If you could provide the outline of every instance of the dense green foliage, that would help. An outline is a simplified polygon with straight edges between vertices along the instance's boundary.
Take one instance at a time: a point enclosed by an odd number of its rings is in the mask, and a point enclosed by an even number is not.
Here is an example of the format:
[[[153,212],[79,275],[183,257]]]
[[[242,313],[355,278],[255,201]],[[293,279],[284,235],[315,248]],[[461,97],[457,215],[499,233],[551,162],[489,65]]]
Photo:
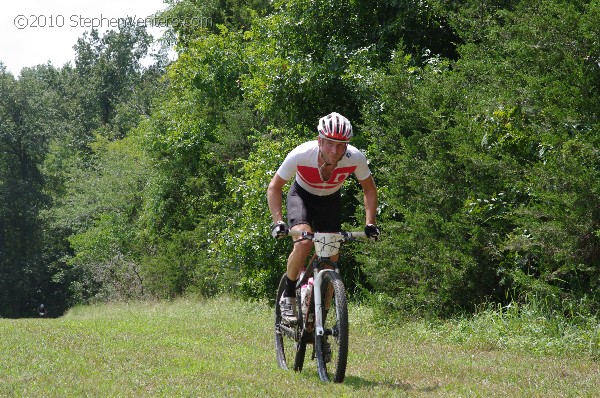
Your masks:
[[[99,36],[94,30],[77,41],[75,65],[58,69],[48,65],[24,69],[17,78],[0,69],[0,316],[30,316],[39,301],[49,303],[56,316],[73,303],[150,296],[173,298],[190,291],[208,296],[227,291],[248,298],[272,297],[291,242],[272,241],[267,233],[270,220],[265,198],[266,185],[288,150],[314,136],[318,117],[335,110],[349,117],[356,129],[355,145],[367,152],[380,194],[379,222],[384,234],[378,244],[353,247],[344,256],[346,279],[352,293],[373,302],[385,315],[445,315],[474,310],[483,303],[542,302],[552,311],[596,313],[600,299],[600,44],[600,1],[525,1],[391,1],[291,0],[205,1],[170,1],[164,15],[181,22],[202,14],[203,25],[174,23],[169,34],[178,58],[169,64],[160,52],[152,66],[142,66],[141,60],[149,54],[151,39],[142,29],[125,28]],[[348,228],[361,228],[363,219],[358,184],[351,180],[343,190]]]

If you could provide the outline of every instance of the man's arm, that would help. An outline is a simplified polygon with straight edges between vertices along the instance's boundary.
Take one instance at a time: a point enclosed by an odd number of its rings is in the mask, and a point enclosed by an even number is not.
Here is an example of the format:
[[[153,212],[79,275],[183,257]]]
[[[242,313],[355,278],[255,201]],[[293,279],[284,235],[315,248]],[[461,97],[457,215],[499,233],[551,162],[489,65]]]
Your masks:
[[[378,203],[377,202],[377,189],[373,178],[370,174],[370,176],[363,180],[359,180],[363,190],[364,198],[364,203],[366,216],[366,220],[365,224],[376,224],[376,216]]]
[[[282,202],[283,186],[288,182],[282,178],[276,173],[272,179],[268,187],[267,192],[267,200],[270,212],[272,216],[274,224],[280,221],[283,221],[282,206]]]

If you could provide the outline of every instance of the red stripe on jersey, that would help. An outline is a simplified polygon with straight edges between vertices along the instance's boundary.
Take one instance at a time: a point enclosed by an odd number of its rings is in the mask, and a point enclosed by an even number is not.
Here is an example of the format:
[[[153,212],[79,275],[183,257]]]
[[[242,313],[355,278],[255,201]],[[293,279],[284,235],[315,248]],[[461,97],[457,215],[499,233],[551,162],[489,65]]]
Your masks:
[[[343,167],[334,169],[330,179],[326,182],[323,181],[317,168],[306,166],[297,166],[297,172],[301,179],[307,184],[312,187],[320,189],[330,189],[340,185],[356,170],[356,166]]]

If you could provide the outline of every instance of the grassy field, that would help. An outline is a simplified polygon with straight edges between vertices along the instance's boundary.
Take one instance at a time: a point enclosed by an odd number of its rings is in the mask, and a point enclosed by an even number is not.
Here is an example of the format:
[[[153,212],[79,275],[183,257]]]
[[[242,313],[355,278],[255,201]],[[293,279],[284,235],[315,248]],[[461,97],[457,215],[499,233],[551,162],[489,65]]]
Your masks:
[[[250,304],[227,299],[196,301],[187,299],[168,303],[115,304],[76,308],[60,319],[0,320],[0,397],[209,397],[219,396],[244,397],[390,397],[595,397],[600,389],[600,364],[592,355],[539,353],[468,339],[469,332],[462,331],[457,339],[456,325],[448,324],[434,327],[423,322],[410,323],[401,328],[376,328],[372,326],[370,312],[364,307],[351,307],[350,355],[346,381],[342,384],[323,384],[318,379],[315,362],[308,360],[301,374],[279,370],[275,360],[271,309],[265,304]]]

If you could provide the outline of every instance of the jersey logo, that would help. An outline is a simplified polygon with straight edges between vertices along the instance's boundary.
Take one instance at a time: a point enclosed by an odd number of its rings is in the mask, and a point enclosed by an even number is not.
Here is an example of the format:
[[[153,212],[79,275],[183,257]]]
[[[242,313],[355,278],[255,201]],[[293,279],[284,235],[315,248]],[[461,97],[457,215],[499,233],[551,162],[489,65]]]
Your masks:
[[[342,183],[349,177],[350,173],[348,172],[344,173],[334,173],[331,178],[330,181],[334,180],[332,181],[335,183]]]

